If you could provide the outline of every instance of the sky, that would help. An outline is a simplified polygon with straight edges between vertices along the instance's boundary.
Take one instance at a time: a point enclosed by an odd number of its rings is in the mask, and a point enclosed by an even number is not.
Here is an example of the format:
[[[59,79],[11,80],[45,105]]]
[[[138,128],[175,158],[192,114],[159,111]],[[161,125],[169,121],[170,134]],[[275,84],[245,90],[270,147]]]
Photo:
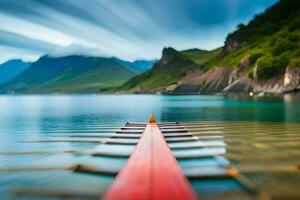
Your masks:
[[[228,33],[234,31],[238,23],[247,23],[257,14],[262,12],[279,0],[0,0],[0,63],[10,59],[18,58],[28,61],[36,60],[41,55],[61,56],[75,54],[109,57],[113,56],[132,61],[139,59],[159,59],[162,49],[169,46],[179,50],[197,48],[210,50],[222,46]]]

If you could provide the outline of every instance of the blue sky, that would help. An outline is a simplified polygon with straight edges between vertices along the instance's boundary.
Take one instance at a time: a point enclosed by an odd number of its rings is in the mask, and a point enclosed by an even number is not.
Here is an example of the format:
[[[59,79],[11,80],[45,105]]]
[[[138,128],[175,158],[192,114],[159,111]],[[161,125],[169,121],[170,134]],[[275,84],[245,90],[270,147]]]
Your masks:
[[[21,58],[25,60],[36,60],[40,55],[48,54],[55,56],[78,54],[97,56],[114,56],[129,60],[142,59],[159,59],[163,47],[170,46],[180,50],[191,48],[212,49],[222,46],[227,34],[235,29],[236,25],[240,23],[247,23],[256,14],[262,12],[268,7],[274,4],[278,0],[0,0],[0,62],[14,58]]]

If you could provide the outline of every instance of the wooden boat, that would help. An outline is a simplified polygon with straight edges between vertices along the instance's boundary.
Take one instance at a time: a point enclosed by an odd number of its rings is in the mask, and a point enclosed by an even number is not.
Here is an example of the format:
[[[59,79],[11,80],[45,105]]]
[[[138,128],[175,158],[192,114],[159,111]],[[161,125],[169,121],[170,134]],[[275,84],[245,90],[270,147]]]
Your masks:
[[[93,131],[87,130],[62,131],[54,134],[46,140],[20,141],[24,143],[43,143],[58,144],[62,143],[75,144],[94,144],[99,146],[93,149],[79,150],[73,149],[65,150],[1,152],[0,156],[18,156],[45,155],[52,156],[69,155],[83,161],[66,165],[52,165],[48,163],[41,165],[0,167],[0,173],[22,174],[27,173],[44,173],[59,172],[64,173],[60,180],[70,180],[62,185],[56,181],[57,187],[53,186],[28,187],[14,189],[13,193],[18,197],[31,196],[44,197],[52,197],[62,199],[97,199],[101,198],[106,200],[115,199],[236,199],[271,199],[270,195],[262,190],[249,180],[245,175],[260,173],[299,173],[299,165],[277,165],[271,166],[250,165],[236,168],[229,160],[237,160],[237,155],[228,153],[228,147],[224,139],[224,123],[195,123],[163,122],[157,123],[152,115],[148,123],[127,123],[121,128],[106,126]],[[77,187],[73,187],[76,181],[72,181],[76,173]],[[234,134],[229,141],[237,141]],[[86,186],[79,183],[85,182],[87,178]],[[95,180],[99,185],[91,184]],[[109,162],[118,164],[112,166]],[[233,123],[233,127],[240,127]],[[86,189],[87,186],[94,189]],[[105,183],[106,178],[110,180]]]

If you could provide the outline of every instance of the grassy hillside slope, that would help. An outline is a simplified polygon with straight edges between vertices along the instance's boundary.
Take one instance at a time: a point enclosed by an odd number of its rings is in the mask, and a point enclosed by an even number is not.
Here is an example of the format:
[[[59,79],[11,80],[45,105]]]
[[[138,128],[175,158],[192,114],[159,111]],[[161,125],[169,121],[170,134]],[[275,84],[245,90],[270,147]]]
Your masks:
[[[88,57],[82,56],[69,56],[57,58],[44,56],[34,63],[26,70],[5,86],[1,91],[8,93],[53,93],[57,92],[62,93],[85,93],[96,92],[104,88],[117,86],[121,84],[136,74],[136,73],[122,66],[113,59],[111,58]]]
[[[221,50],[210,51],[212,52],[196,49],[182,51],[178,51],[172,48],[165,48],[162,53],[162,58],[156,63],[154,65],[152,69],[148,71],[138,75],[132,78],[122,85],[122,86],[116,89],[119,91],[127,91],[131,92],[146,91],[159,90],[176,83],[184,77],[188,71],[197,68],[201,68],[202,65],[216,55]]]
[[[211,51],[192,49],[180,52],[170,48],[164,49],[161,60],[155,64],[153,69],[137,76],[132,78],[119,88],[121,91],[134,92],[139,91],[146,92],[150,90],[161,91],[166,91],[166,87],[175,84],[180,84],[180,82],[190,70],[200,69],[198,73],[200,78],[194,77],[189,81],[189,76],[184,79],[186,84],[195,85],[200,84],[208,84],[203,73],[215,70],[217,68],[225,68],[232,71],[232,76],[228,78],[231,82],[243,76],[254,81],[266,81],[275,77],[282,77],[288,67],[296,68],[300,68],[300,1],[292,0],[282,0],[268,9],[263,13],[256,16],[246,25],[241,24],[237,26],[237,30],[227,36],[224,46],[222,48]],[[214,77],[217,80],[222,77]],[[248,84],[253,81],[247,81]]]
[[[31,62],[23,62],[23,61],[19,59],[14,59],[16,60],[10,60],[0,65],[0,84],[2,84],[6,83],[10,81],[25,70],[25,69],[29,67],[30,63]]]
[[[256,66],[257,79],[267,79],[282,74],[287,66],[299,66],[300,48],[300,1],[288,0],[281,0],[279,3],[268,9],[262,14],[258,15],[246,25],[238,24],[238,29],[234,32],[228,35],[224,46],[222,55],[211,60],[206,67],[210,68],[216,66],[216,65],[221,66],[227,65],[237,67],[242,59],[248,56],[250,60],[251,66],[248,70],[249,77],[253,79],[253,72],[255,64]]]

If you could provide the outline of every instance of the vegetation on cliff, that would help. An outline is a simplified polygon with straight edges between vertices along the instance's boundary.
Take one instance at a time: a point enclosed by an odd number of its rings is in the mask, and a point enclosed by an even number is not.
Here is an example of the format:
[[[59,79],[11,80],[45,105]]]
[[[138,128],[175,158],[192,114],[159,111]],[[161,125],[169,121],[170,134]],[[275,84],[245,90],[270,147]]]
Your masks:
[[[238,76],[246,76],[251,79],[260,80],[266,80],[283,75],[288,66],[296,68],[300,66],[300,1],[290,0],[282,0],[263,13],[258,15],[246,25],[241,24],[237,26],[237,30],[227,36],[224,47],[211,51],[207,51],[195,49],[179,51],[170,48],[164,49],[161,60],[155,64],[153,69],[130,79],[123,86],[118,88],[118,90],[125,91],[147,91],[156,90],[164,91],[169,86],[173,84],[177,84],[191,71],[197,69],[203,71],[208,71],[218,67],[228,67],[237,72],[246,58],[248,62],[244,68],[239,72]]]
[[[169,47],[164,49],[162,54],[162,58],[156,63],[154,65],[152,69],[148,71],[138,75],[132,78],[116,90],[133,92],[138,91],[145,91],[150,92],[154,90],[159,90],[176,83],[182,79],[186,74],[189,71],[197,68],[201,68],[204,64],[215,56],[220,52],[220,48],[214,51],[208,51],[197,49],[186,50],[181,52]]]
[[[136,74],[136,72],[121,65],[112,58],[92,57],[73,55],[75,56],[55,57],[44,56],[35,62],[34,62],[24,71],[9,82],[1,87],[1,92],[6,93],[62,93],[94,93],[103,88],[118,86]]]

